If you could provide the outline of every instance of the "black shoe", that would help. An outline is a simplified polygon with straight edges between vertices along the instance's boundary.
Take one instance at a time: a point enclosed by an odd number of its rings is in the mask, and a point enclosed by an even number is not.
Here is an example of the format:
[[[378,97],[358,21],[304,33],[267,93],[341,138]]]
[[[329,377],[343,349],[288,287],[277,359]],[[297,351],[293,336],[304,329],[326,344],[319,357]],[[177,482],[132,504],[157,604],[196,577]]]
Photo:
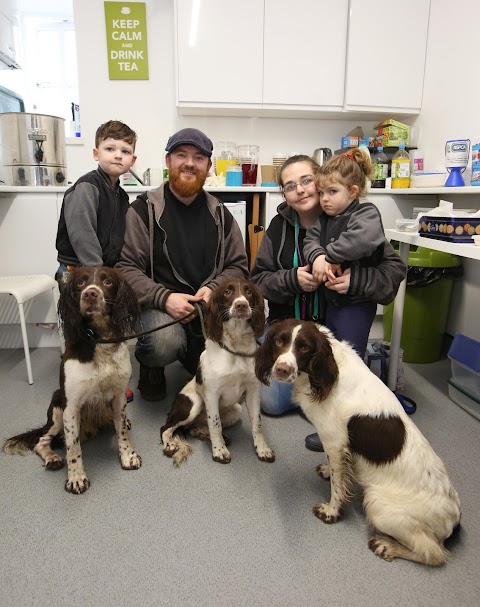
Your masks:
[[[309,435],[305,438],[305,444],[306,448],[312,451],[321,452],[325,451],[317,433],[314,433]]]
[[[143,399],[147,401],[158,401],[164,399],[166,394],[166,381],[163,367],[154,368],[150,368],[140,365],[140,376],[138,386],[138,388]]]

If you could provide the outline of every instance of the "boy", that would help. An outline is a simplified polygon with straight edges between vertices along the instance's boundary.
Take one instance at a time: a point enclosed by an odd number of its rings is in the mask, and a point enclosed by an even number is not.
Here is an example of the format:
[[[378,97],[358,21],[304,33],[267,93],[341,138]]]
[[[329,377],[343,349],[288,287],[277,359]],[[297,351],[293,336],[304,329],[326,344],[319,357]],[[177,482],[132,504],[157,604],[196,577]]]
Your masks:
[[[134,152],[137,139],[136,133],[125,124],[119,121],[113,120],[103,124],[97,129],[93,157],[99,163],[98,168],[79,178],[73,186],[68,189],[64,196],[56,239],[57,257],[60,265],[55,276],[61,289],[65,272],[72,266],[106,266],[113,267],[117,261],[123,244],[125,229],[125,215],[129,205],[128,195],[120,186],[119,177],[129,171],[136,159]]]

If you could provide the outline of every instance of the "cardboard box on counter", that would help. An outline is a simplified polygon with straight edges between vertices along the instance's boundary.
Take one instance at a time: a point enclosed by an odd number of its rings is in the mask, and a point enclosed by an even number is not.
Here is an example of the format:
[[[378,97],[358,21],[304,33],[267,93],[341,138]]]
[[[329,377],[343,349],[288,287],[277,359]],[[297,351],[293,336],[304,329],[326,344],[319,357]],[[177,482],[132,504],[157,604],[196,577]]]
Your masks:
[[[342,138],[341,147],[344,148],[354,147],[358,147],[359,143],[359,137],[357,136],[345,136],[343,137]]]
[[[341,145],[341,149],[342,148],[358,147],[363,141],[365,136],[362,127],[358,126],[342,137]]]
[[[374,128],[374,134],[377,146],[390,147],[398,147],[399,143],[404,143],[407,147],[410,142],[410,126],[407,125],[392,119],[388,119],[377,124]]]
[[[348,148],[357,147],[364,144],[369,147],[374,145],[374,138],[368,137],[361,138],[354,136],[346,136],[342,138],[342,146],[341,144],[342,149]]]

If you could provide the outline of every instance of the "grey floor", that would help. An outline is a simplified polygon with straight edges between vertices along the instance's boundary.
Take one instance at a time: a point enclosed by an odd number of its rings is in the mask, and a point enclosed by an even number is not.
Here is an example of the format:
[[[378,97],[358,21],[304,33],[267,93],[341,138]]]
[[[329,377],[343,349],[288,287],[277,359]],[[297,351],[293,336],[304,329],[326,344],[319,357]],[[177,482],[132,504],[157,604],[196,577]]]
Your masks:
[[[263,420],[267,438],[277,455],[275,464],[260,463],[254,454],[246,414],[240,424],[230,431],[232,460],[230,466],[212,462],[208,444],[192,440],[194,452],[184,468],[176,470],[160,448],[159,431],[172,398],[187,376],[179,364],[167,369],[168,393],[164,403],[146,403],[137,392],[129,408],[134,446],[144,459],[140,471],[122,471],[117,458],[113,435],[106,433],[84,445],[84,460],[92,486],[82,497],[64,492],[65,470],[46,472],[37,456],[9,456],[0,452],[0,504],[2,548],[0,555],[0,603],[1,607],[64,604],[71,606],[248,606],[393,606],[477,606],[480,602],[480,491],[479,453],[480,422],[448,399],[446,382],[450,374],[448,359],[429,365],[406,365],[406,394],[417,400],[418,412],[412,417],[443,459],[462,500],[463,514],[461,535],[451,543],[451,561],[439,570],[404,561],[384,562],[368,551],[365,521],[359,501],[348,506],[343,520],[328,527],[311,514],[313,504],[329,499],[329,485],[315,475],[315,467],[325,456],[304,449],[304,438],[312,427],[296,414]],[[44,423],[51,392],[57,387],[59,352],[55,348],[40,348],[31,352],[35,385],[28,386],[22,350],[0,350],[1,439]],[[139,365],[135,362],[131,386],[136,386]]]

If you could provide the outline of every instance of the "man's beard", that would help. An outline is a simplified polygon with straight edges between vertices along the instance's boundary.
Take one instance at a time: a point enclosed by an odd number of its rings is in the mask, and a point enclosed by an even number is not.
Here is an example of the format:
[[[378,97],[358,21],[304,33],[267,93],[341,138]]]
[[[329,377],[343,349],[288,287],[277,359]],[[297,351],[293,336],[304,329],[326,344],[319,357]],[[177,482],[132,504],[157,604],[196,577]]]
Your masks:
[[[180,169],[169,169],[169,179],[170,189],[175,193],[182,197],[187,198],[197,194],[202,188],[205,182],[208,173],[207,171],[203,172],[195,171],[195,179],[186,181],[182,177]]]

